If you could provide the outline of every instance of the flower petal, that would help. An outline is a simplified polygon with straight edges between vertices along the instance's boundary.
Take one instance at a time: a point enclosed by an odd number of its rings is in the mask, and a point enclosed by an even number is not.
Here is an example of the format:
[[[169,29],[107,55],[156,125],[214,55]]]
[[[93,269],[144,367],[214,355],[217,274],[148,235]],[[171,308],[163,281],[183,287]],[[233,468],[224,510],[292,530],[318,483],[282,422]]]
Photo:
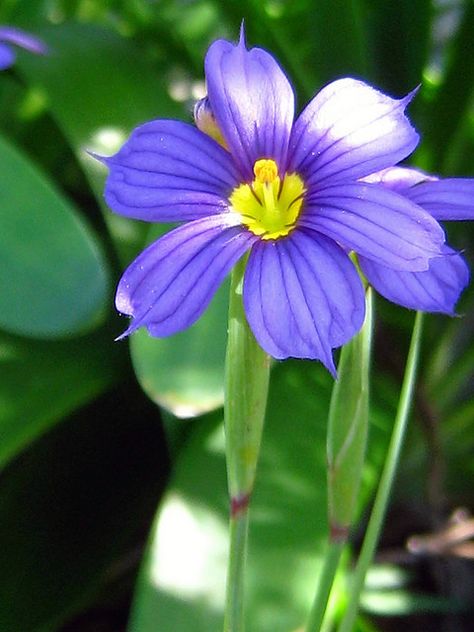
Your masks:
[[[8,68],[13,65],[15,61],[16,55],[14,51],[11,47],[0,42],[0,71]]]
[[[110,170],[105,189],[106,201],[115,212],[125,216],[148,221],[178,221],[195,219],[221,213],[227,208],[227,197],[238,182],[238,176],[229,154],[213,140],[191,125],[174,120],[156,120],[138,127],[116,155],[102,159]]]
[[[168,336],[186,328],[195,322],[205,309],[223,279],[236,262],[250,247],[256,237],[235,223],[232,216],[205,218],[188,223],[170,232],[143,251],[125,272],[117,288],[116,305],[119,311],[134,317],[132,324],[121,337],[127,335],[144,325],[153,336]]]
[[[360,267],[370,283],[382,296],[395,303],[411,309],[430,312],[439,312],[453,315],[456,304],[463,289],[467,286],[469,279],[468,267],[461,256],[450,248],[446,247],[444,256],[431,259],[429,270],[421,272],[406,272],[396,271],[379,265],[363,257],[359,257]]]
[[[288,145],[294,114],[294,96],[290,83],[272,56],[264,50],[257,48],[247,50],[242,31],[239,43],[234,45],[224,40],[215,41],[209,49],[205,62],[205,70],[210,104],[215,118],[226,142],[245,180],[249,182],[253,179],[253,165],[259,158],[269,158],[276,161],[281,172],[285,172]]]
[[[448,178],[423,182],[405,190],[403,194],[411,200],[428,211],[438,220],[474,220],[474,179],[464,178]]]
[[[269,354],[278,359],[290,357],[320,359],[331,373],[336,374],[331,349],[347,342],[361,327],[365,311],[364,291],[358,273],[346,253],[333,242],[311,230],[295,229],[287,238],[276,241],[260,241],[253,246],[247,265],[244,282],[243,299],[248,321],[258,342]]]
[[[401,100],[393,99],[358,80],[347,78],[333,82],[321,90],[308,105],[296,121],[290,142],[290,170],[302,174],[308,184],[329,180],[333,182],[343,179],[357,179],[394,164],[409,155],[416,147],[419,137],[404,114],[404,110],[413,97],[414,91]]]
[[[378,171],[361,179],[365,182],[375,184],[380,184],[391,190],[404,194],[406,190],[422,182],[437,180],[437,178],[417,169],[395,166]]]
[[[438,220],[474,220],[474,178],[451,178],[441,179],[416,169],[399,167],[392,167],[370,175],[364,179],[365,182],[376,183],[398,192],[428,211],[434,217]]]
[[[35,54],[45,54],[48,52],[48,48],[43,41],[27,32],[17,28],[5,26],[0,28],[0,41],[4,41],[18,46]]]
[[[299,220],[300,225],[308,226],[321,232],[348,248],[380,264],[395,269],[416,271],[427,270],[429,259],[434,256],[439,256],[444,239],[444,232],[437,222],[425,211],[400,195],[380,186],[361,183],[337,184],[309,194],[305,210]]]

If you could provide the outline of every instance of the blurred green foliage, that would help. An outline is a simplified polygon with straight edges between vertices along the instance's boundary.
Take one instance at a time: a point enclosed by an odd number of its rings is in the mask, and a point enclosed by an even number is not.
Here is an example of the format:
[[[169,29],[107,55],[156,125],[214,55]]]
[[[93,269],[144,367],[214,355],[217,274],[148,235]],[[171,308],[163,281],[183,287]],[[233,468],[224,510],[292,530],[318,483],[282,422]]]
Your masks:
[[[271,49],[294,83],[300,108],[326,82],[344,75],[360,76],[397,97],[422,84],[410,114],[423,139],[414,163],[443,174],[474,175],[474,4],[468,0],[265,0],[3,0],[0,4],[0,23],[20,26],[42,37],[51,49],[47,58],[19,51],[17,65],[0,76],[0,464],[0,631],[5,632],[82,632],[126,630],[133,632],[211,632],[221,627],[227,508],[221,417],[226,301],[224,290],[201,322],[170,340],[153,340],[141,331],[129,342],[113,342],[126,325],[113,308],[113,285],[125,266],[158,229],[113,216],[101,199],[106,170],[86,152],[113,153],[138,123],[162,116],[190,120],[193,102],[204,94],[202,62],[208,45],[217,37],[236,39],[243,18],[249,44]],[[462,318],[428,317],[421,375],[412,423],[382,551],[401,573],[389,588],[376,578],[368,589],[360,630],[387,630],[419,621],[439,631],[446,622],[458,630],[473,616],[472,563],[447,550],[421,560],[403,549],[406,536],[438,529],[457,506],[474,507],[474,380],[474,287],[468,288],[458,308]],[[275,365],[251,526],[248,595],[250,632],[291,632],[301,627],[310,604],[326,536],[325,437],[331,378],[319,364],[293,361]],[[413,315],[378,298],[368,456],[359,508],[360,524],[372,497],[396,404]],[[466,224],[448,227],[451,242],[474,264],[474,230]],[[333,607],[335,617],[344,602],[344,581]]]

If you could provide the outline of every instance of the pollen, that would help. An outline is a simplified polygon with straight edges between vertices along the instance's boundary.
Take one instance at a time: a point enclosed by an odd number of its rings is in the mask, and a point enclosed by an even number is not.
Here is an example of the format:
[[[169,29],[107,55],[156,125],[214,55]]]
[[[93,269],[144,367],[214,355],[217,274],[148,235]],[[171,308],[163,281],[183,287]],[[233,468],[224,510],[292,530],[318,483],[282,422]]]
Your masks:
[[[278,176],[278,168],[274,160],[267,159],[260,159],[255,162],[253,170],[256,180],[261,183],[272,183]]]
[[[250,184],[244,183],[234,189],[229,199],[233,211],[239,214],[242,222],[250,231],[259,236],[264,240],[278,239],[287,235],[295,228],[297,220],[302,210],[305,188],[302,178],[296,173],[285,174],[281,179],[276,161],[264,158],[256,161],[253,168],[255,178]]]

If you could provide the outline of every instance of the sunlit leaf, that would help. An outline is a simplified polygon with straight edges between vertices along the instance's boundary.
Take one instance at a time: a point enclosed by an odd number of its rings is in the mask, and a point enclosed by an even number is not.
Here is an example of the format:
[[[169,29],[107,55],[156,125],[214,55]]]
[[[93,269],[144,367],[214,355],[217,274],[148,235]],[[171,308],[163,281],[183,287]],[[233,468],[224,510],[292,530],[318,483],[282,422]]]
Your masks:
[[[192,328],[168,338],[160,339],[150,337],[144,329],[133,335],[131,341],[131,352],[133,364],[139,381],[151,399],[179,417],[193,417],[215,409],[223,405],[224,364],[228,299],[228,285],[226,282],[215,296],[211,304],[204,314]]]
[[[0,277],[0,327],[17,334],[39,337],[55,337],[70,336],[96,326],[104,316],[108,285],[106,263],[94,237],[71,204],[56,191],[47,179],[19,152],[4,140],[0,139]]]

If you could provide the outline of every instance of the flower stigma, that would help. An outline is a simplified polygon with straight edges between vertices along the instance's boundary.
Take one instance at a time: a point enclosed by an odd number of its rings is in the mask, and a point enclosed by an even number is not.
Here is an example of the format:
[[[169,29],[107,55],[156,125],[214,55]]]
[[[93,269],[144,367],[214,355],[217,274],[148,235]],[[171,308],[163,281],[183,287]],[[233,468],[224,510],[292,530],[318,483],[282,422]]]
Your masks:
[[[278,173],[278,167],[275,161],[271,159],[260,159],[255,162],[253,169],[255,177],[251,184],[241,184],[233,190],[229,198],[233,211],[240,214],[243,224],[248,227],[251,232],[265,240],[277,239],[288,235],[294,228],[301,211],[305,189],[303,181],[299,175],[295,173],[287,174],[281,179]]]

